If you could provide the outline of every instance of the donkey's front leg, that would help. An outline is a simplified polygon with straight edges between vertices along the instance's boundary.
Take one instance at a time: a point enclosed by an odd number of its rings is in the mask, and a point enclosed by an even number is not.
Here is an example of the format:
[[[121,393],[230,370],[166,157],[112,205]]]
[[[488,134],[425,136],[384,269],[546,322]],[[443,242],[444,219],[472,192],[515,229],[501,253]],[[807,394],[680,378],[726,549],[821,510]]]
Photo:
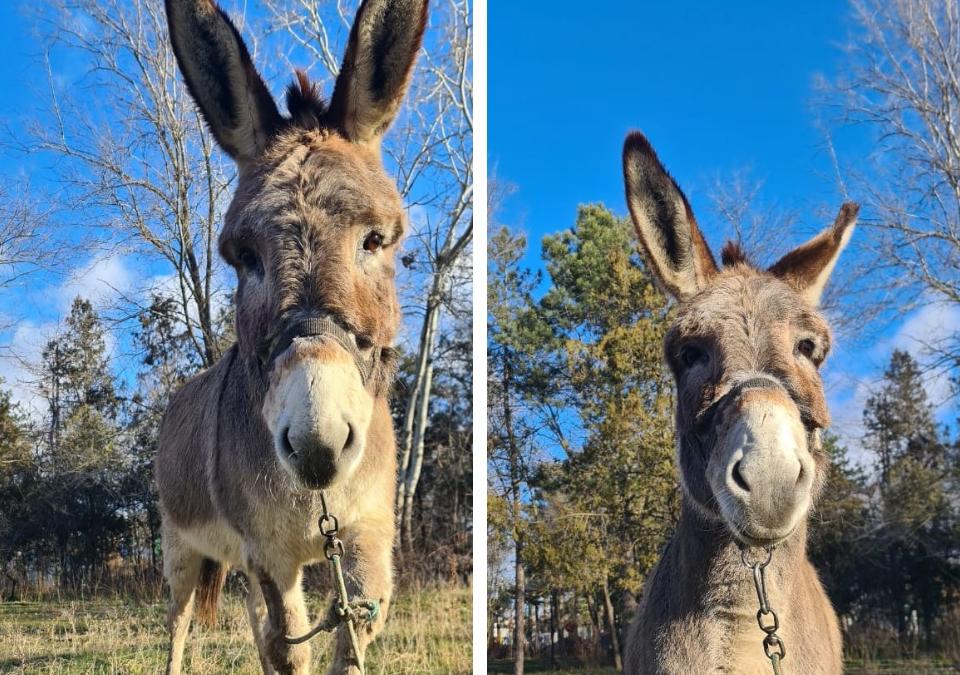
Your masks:
[[[293,637],[303,635],[310,628],[302,590],[302,568],[298,565],[286,565],[267,568],[263,566],[256,567],[256,575],[268,612],[267,628],[263,640],[268,658],[278,675],[306,675],[310,670],[311,651],[308,644],[290,645],[285,642],[286,635]]]
[[[391,512],[378,523],[372,521],[344,531],[346,547],[344,566],[346,585],[351,601],[377,601],[379,611],[372,621],[361,622],[356,628],[361,660],[369,645],[383,628],[388,610],[393,587],[392,551],[393,533],[393,517]],[[346,626],[338,627],[335,657],[327,675],[356,675],[360,673]]]

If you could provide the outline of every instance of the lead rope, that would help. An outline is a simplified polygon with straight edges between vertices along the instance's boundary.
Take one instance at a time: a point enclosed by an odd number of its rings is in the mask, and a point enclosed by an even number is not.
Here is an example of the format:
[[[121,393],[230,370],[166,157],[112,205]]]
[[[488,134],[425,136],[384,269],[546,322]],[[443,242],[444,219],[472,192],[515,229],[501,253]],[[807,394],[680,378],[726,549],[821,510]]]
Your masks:
[[[750,562],[747,548],[741,548],[741,559],[744,565],[751,570],[760,608],[757,613],[757,621],[760,628],[766,635],[762,642],[765,655],[770,659],[774,675],[782,675],[781,663],[785,658],[785,646],[783,640],[775,633],[779,628],[779,620],[775,611],[770,607],[767,597],[765,581],[765,570],[771,561],[773,549],[772,545],[765,548],[767,554],[765,559]],[[765,624],[763,619],[769,615],[770,622]]]
[[[338,537],[338,519],[328,511],[324,492],[320,491],[322,513],[319,519],[319,530],[326,540],[324,544],[324,555],[331,563],[337,587],[338,598],[334,606],[335,616],[322,619],[307,633],[298,637],[284,636],[285,644],[295,645],[305,642],[321,632],[329,632],[334,630],[341,624],[345,625],[349,637],[354,659],[362,675],[366,672],[359,644],[356,625],[360,620],[359,612],[351,605],[345,582],[341,561],[345,553],[343,541]],[[355,603],[367,611],[366,621],[371,622],[379,615],[379,602],[372,600]]]

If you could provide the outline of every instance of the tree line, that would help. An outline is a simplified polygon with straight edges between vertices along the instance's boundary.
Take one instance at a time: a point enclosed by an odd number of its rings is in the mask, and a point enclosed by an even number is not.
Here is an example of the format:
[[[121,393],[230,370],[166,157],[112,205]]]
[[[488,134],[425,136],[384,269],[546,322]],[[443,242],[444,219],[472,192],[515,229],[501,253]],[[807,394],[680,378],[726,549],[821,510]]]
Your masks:
[[[490,613],[490,654],[522,663],[523,656],[619,664],[620,637],[635,611],[642,586],[679,517],[679,484],[674,462],[673,388],[662,362],[662,341],[670,310],[638,256],[631,224],[600,205],[581,206],[574,227],[543,238],[544,279],[524,267],[525,238],[504,228],[492,235],[490,251],[489,395]],[[894,350],[884,375],[863,407],[863,435],[849,448],[828,432],[825,445],[831,457],[830,475],[811,523],[810,554],[842,619],[848,656],[898,656],[922,650],[960,655],[956,626],[960,602],[960,440],[938,421],[924,386],[924,372],[910,353]]]
[[[159,512],[152,470],[159,425],[171,393],[202,366],[184,330],[178,326],[169,300],[156,297],[133,333],[133,350],[138,356],[137,373],[131,383],[115,376],[108,347],[109,331],[91,301],[75,298],[60,331],[45,343],[40,360],[31,369],[45,410],[42,416],[28,414],[0,384],[0,558],[3,562],[2,597],[15,598],[48,593],[92,593],[103,590],[157,593],[162,583]],[[417,555],[403,557],[406,580],[466,582],[470,574],[471,472],[469,410],[471,345],[468,337],[452,333],[440,368],[425,442],[427,450],[423,484],[415,502]],[[412,376],[413,357],[407,354],[397,387],[401,392]],[[395,422],[403,419],[403,398],[394,397]],[[227,332],[229,313],[225,313],[219,329]]]

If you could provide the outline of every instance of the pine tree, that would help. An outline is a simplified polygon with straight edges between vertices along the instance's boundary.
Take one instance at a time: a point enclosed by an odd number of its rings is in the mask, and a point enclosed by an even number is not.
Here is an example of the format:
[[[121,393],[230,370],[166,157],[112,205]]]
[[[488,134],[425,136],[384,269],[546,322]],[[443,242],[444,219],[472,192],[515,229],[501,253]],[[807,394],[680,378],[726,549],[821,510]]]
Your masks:
[[[565,370],[563,400],[568,418],[574,419],[584,440],[578,449],[572,448],[550,488],[565,493],[580,512],[590,514],[592,534],[600,540],[604,555],[590,562],[598,576],[595,589],[610,633],[615,660],[619,666],[618,625],[612,596],[617,590],[626,600],[638,594],[679,514],[679,494],[674,463],[673,389],[662,360],[662,343],[667,324],[667,304],[637,255],[630,223],[598,205],[580,207],[575,227],[544,239],[544,256],[553,285],[539,304],[542,321],[552,328],[557,355]]]
[[[937,453],[923,458],[924,449],[935,443],[939,434],[923,383],[922,374],[916,361],[905,351],[895,350],[892,355],[890,363],[884,374],[882,386],[868,398],[864,412],[864,425],[866,430],[865,447],[877,456],[882,489],[887,485],[893,464],[908,453],[920,461],[937,461]]]
[[[944,601],[958,586],[960,570],[955,561],[958,553],[958,496],[954,479],[956,458],[943,430],[939,428],[925,390],[921,371],[915,360],[906,352],[895,351],[878,390],[867,402],[864,412],[866,432],[864,446],[876,456],[879,500],[875,528],[880,534],[878,545],[880,558],[876,565],[881,581],[877,594],[885,598],[887,611],[902,633],[908,630],[907,611],[917,611],[921,618],[927,643],[932,642],[934,621]]]
[[[59,557],[61,571],[71,581],[79,581],[118,548],[125,523],[123,484],[130,465],[119,436],[121,403],[107,359],[105,330],[101,320],[89,301],[77,297],[73,303],[62,332],[49,341],[42,352],[40,389],[48,402],[50,414],[44,448],[40,458],[45,500],[36,505],[36,514]]]
[[[522,675],[524,669],[526,592],[525,587],[527,511],[529,502],[529,478],[535,453],[532,446],[534,430],[526,413],[524,393],[529,384],[538,340],[531,334],[537,330],[533,318],[531,294],[537,279],[522,268],[521,261],[526,245],[525,237],[510,234],[504,227],[491,237],[489,245],[488,305],[490,313],[488,328],[488,435],[491,488],[499,498],[503,513],[501,522],[512,545],[515,587],[514,594],[514,674]]]
[[[869,591],[870,575],[865,572],[865,562],[870,561],[873,552],[870,530],[872,526],[869,483],[867,473],[850,459],[848,450],[836,436],[826,432],[823,437],[823,447],[828,459],[826,481],[811,518],[808,553],[836,609],[841,615],[852,611]]]

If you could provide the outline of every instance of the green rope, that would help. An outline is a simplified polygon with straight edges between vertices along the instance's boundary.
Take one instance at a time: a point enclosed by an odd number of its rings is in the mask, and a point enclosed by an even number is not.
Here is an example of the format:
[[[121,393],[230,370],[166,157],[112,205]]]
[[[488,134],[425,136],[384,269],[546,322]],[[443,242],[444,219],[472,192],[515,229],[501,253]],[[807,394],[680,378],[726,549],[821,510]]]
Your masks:
[[[378,600],[361,600],[351,604],[343,572],[341,560],[345,553],[343,542],[338,536],[338,519],[328,512],[324,493],[320,491],[322,514],[319,521],[320,532],[326,539],[324,546],[324,554],[331,563],[337,588],[338,598],[334,606],[334,615],[321,620],[307,633],[298,637],[285,636],[284,640],[288,644],[301,644],[321,632],[329,632],[344,624],[347,631],[354,660],[362,675],[366,674],[357,632],[357,623],[362,620],[371,623],[379,616],[380,605]],[[366,611],[366,617],[361,617],[354,605]]]

